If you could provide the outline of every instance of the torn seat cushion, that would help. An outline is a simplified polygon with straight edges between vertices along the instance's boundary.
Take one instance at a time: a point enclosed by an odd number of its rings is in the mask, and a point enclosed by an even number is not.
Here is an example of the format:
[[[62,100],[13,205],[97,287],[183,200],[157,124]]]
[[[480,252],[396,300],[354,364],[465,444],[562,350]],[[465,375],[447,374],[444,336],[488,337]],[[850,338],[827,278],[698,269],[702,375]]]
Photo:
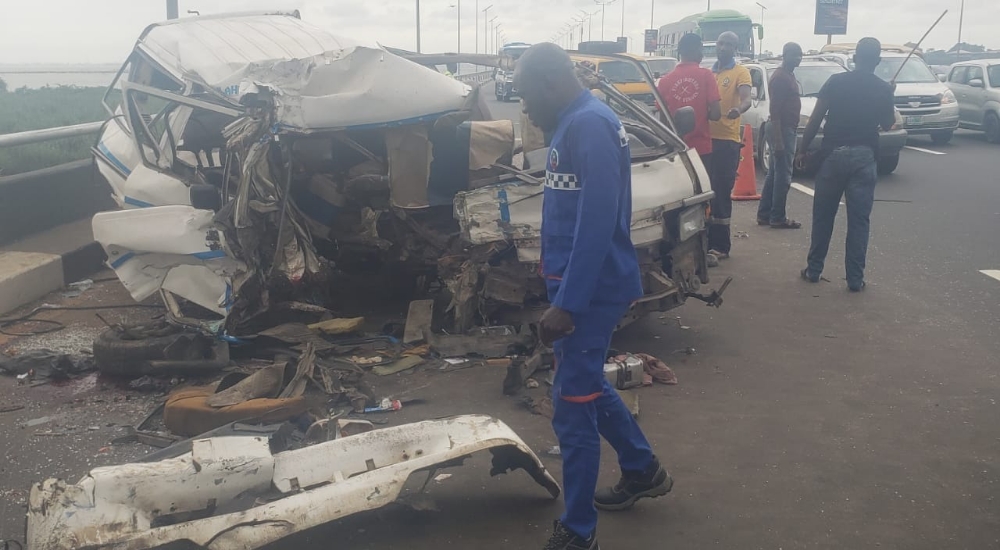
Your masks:
[[[176,390],[168,396],[164,409],[164,425],[173,433],[187,437],[193,437],[232,422],[259,423],[280,423],[304,413],[307,409],[307,404],[304,396],[282,399],[259,398],[224,407],[212,407],[207,402],[210,396],[215,395],[217,388],[216,384],[211,386],[190,387]]]

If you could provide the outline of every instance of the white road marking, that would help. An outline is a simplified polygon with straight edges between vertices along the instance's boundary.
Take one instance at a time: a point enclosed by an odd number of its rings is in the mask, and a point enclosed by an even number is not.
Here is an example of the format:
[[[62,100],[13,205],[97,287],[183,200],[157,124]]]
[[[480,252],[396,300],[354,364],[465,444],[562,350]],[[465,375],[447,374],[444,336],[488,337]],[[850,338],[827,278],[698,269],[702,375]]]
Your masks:
[[[797,190],[812,197],[816,196],[814,190],[810,188],[798,183],[792,182],[791,185],[792,188]]]
[[[947,153],[923,148],[906,145],[905,148],[912,150],[929,154],[938,155],[946,155]]]
[[[794,182],[791,183],[791,188],[795,189],[801,192],[810,196],[811,197],[815,197],[815,191],[807,186]],[[846,205],[842,200],[840,203],[841,206]]]
[[[980,273],[997,280],[1000,281],[1000,270],[980,270]]]

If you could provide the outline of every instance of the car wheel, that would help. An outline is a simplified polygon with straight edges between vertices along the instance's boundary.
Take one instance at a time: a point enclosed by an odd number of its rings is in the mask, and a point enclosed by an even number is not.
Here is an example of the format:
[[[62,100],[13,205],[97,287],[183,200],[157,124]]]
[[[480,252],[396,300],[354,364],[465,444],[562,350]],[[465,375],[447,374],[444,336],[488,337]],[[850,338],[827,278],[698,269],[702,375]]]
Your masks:
[[[887,175],[893,173],[898,166],[900,157],[898,152],[892,156],[884,156],[879,158],[877,164],[877,170],[879,175]]]
[[[765,174],[769,171],[770,165],[770,159],[771,147],[768,140],[766,138],[767,127],[765,125],[761,127],[758,149],[759,153],[759,161],[758,165]]]
[[[984,122],[984,129],[987,141],[991,143],[1000,143],[1000,117],[998,117],[996,113],[991,112],[986,115]]]
[[[950,129],[949,131],[933,132],[930,136],[933,143],[937,145],[944,145],[948,144],[951,140],[954,132]]]

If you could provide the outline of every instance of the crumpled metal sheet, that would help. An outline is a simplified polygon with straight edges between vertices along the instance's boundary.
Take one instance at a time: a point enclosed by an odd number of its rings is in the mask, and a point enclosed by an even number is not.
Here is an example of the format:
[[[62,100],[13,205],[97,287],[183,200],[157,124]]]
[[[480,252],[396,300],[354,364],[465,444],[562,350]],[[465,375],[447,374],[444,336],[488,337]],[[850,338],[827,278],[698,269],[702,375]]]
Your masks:
[[[522,468],[555,499],[561,488],[526,444],[505,423],[487,416],[469,415],[380,429],[273,455],[265,437],[231,437],[194,440],[191,453],[158,462],[96,468],[75,486],[53,479],[33,485],[29,498],[27,537],[29,550],[138,550],[184,542],[211,550],[243,550],[262,547],[287,536],[358,512],[376,509],[397,500],[407,479],[414,473],[452,465],[471,453],[489,449],[493,454],[491,476]],[[266,495],[274,488],[285,497],[255,506],[254,496]],[[215,509],[233,510],[237,511],[213,515]]]

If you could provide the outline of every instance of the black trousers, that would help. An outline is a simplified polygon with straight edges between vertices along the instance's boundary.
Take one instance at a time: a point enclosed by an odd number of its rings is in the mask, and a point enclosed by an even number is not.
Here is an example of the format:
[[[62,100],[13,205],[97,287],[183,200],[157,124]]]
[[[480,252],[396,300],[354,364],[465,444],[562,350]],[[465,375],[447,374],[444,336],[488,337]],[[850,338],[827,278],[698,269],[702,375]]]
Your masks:
[[[713,149],[711,156],[711,167],[709,171],[712,190],[716,193],[711,203],[711,217],[708,233],[708,249],[728,254],[731,249],[731,242],[730,225],[732,213],[732,194],[740,161],[742,143],[734,141],[712,139]]]

